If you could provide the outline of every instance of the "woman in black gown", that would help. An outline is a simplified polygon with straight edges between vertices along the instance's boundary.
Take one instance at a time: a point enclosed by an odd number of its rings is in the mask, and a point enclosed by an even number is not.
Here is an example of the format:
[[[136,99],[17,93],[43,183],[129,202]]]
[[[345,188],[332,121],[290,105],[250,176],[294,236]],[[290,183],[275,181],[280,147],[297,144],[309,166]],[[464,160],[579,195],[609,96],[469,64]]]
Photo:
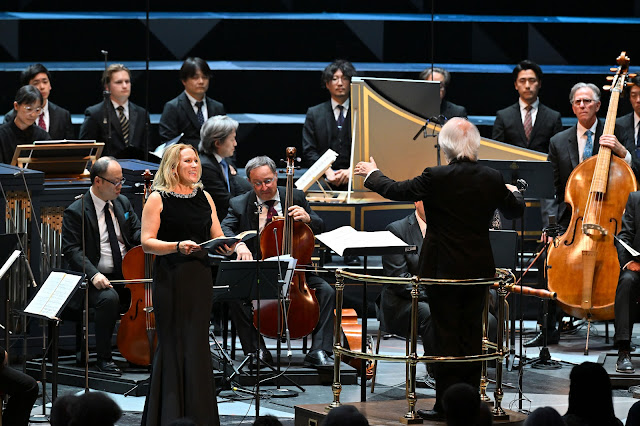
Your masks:
[[[201,174],[200,159],[191,145],[177,144],[166,149],[153,183],[154,192],[150,195],[143,210],[141,242],[145,252],[155,254],[152,291],[158,344],[154,357],[150,386],[141,423],[149,426],[166,425],[179,418],[187,417],[199,425],[219,425],[219,421],[208,341],[208,333],[212,294],[212,276],[206,252],[197,245],[209,239],[223,235],[212,199],[199,182]]]

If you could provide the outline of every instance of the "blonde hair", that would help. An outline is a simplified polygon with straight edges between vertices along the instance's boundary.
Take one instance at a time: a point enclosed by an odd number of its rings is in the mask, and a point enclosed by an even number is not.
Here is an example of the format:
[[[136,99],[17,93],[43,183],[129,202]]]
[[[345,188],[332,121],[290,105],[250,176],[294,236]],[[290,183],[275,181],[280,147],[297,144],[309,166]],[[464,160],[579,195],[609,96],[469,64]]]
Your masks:
[[[157,172],[154,178],[152,186],[152,190],[169,192],[174,190],[180,181],[177,172],[177,168],[179,164],[182,150],[187,149],[193,150],[196,156],[198,164],[198,182],[190,186],[193,188],[202,188],[203,186],[200,181],[202,170],[199,156],[197,151],[192,145],[179,143],[172,145],[165,150]]]

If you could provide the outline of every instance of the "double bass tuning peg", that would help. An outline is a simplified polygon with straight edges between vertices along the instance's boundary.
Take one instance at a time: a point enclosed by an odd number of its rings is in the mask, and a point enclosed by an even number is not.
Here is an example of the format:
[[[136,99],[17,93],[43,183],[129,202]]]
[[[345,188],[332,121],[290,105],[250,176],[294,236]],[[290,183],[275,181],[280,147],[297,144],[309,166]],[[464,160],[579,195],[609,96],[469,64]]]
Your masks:
[[[604,87],[603,85],[603,89],[606,91],[609,91],[611,89],[611,85],[606,85]]]

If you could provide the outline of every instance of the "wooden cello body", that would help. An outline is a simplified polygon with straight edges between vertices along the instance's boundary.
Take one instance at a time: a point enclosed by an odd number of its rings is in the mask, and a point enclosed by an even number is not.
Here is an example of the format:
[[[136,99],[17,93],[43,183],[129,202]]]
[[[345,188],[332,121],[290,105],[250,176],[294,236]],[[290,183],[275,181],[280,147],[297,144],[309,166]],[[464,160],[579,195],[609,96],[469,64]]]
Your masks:
[[[133,364],[144,366],[151,365],[153,357],[157,344],[157,337],[155,329],[155,317],[153,313],[153,308],[151,286],[153,255],[144,253],[142,246],[136,246],[127,252],[122,262],[122,271],[125,281],[134,281],[124,285],[131,292],[131,303],[129,309],[121,318],[117,336],[117,342],[118,348],[123,357]],[[147,169],[144,174],[145,180],[145,201],[148,195],[152,176]],[[145,278],[145,282],[134,282]]]
[[[612,154],[609,148],[601,146],[597,155],[582,162],[573,171],[568,179],[565,194],[565,202],[571,206],[572,212],[571,222],[566,232],[556,240],[550,249],[547,260],[548,268],[548,289],[557,293],[557,301],[564,311],[575,317],[596,320],[609,320],[614,318],[614,303],[620,268],[613,237],[621,230],[621,220],[629,193],[638,189],[634,172],[623,160]],[[618,59],[619,68],[612,85],[610,102],[603,134],[613,134],[619,96],[624,87],[628,60],[623,52]]]
[[[304,271],[296,271],[289,286],[289,291],[284,300],[284,306],[279,306],[278,300],[265,300],[260,303],[260,333],[267,337],[276,338],[284,335],[283,328],[285,321],[285,309],[289,333],[289,337],[293,339],[301,338],[311,333],[317,324],[319,317],[319,307],[314,290],[308,287]],[[293,205],[293,178],[296,149],[289,147],[287,151],[287,182],[286,201],[283,208],[284,219],[276,219],[266,225],[260,235],[260,248],[263,259],[280,255],[290,254],[303,267],[310,264],[315,242],[315,237],[309,226],[301,222],[294,221],[292,217],[287,214],[288,208]],[[258,315],[257,302],[254,300],[254,324],[258,329]],[[277,318],[280,311],[280,319]]]

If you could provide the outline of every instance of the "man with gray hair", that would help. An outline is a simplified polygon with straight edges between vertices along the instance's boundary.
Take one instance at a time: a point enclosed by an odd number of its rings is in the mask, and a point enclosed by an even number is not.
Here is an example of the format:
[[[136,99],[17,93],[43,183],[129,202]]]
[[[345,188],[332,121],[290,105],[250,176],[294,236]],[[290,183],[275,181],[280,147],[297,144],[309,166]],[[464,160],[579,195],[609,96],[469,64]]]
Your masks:
[[[293,205],[285,212],[283,202],[286,198],[286,188],[277,186],[277,170],[273,160],[265,156],[259,156],[250,160],[245,167],[247,178],[254,190],[230,199],[228,214],[220,225],[225,235],[232,236],[244,231],[257,229],[261,232],[268,223],[276,216],[283,216],[287,214],[295,220],[307,224],[315,234],[324,231],[324,224],[321,218],[312,210],[303,192],[295,188],[292,195]],[[312,335],[312,345],[304,361],[306,366],[318,368],[334,367],[331,357],[333,349],[333,327],[332,312],[335,305],[333,288],[319,276],[306,272],[306,280],[310,288],[314,290],[319,306],[319,319]],[[259,350],[260,359],[269,363],[271,357],[262,339],[257,343],[256,332],[251,321],[250,303],[229,309],[246,356]],[[238,260],[260,259],[260,238],[255,238],[243,243],[239,243],[235,249]]]
[[[447,88],[449,87],[451,80],[451,74],[443,68],[439,67],[428,67],[420,73],[419,78],[423,80],[434,81],[439,81],[440,85],[440,115],[441,115],[448,119],[455,117],[467,117],[467,112],[465,107],[457,105],[445,99]]]
[[[365,176],[364,186],[388,199],[423,202],[427,227],[422,245],[418,276],[426,278],[455,280],[493,277],[496,271],[489,238],[489,226],[497,208],[509,219],[521,216],[524,210],[524,199],[515,186],[505,184],[500,172],[477,163],[477,155],[480,144],[480,135],[476,126],[462,118],[456,117],[444,124],[439,135],[439,141],[448,164],[443,166],[427,167],[421,175],[408,180],[397,182],[381,173],[374,160],[358,163],[353,170],[356,175]],[[426,286],[431,312],[432,355],[450,356],[480,355],[482,347],[482,314],[486,296],[486,288],[473,286],[436,286]],[[465,382],[479,389],[481,368],[480,363],[435,363],[434,370],[436,385],[436,400],[433,410],[418,410],[418,415],[431,420],[444,420],[442,400],[445,391],[454,383]]]
[[[237,121],[226,115],[217,115],[208,119],[200,130],[200,142],[198,147],[200,155],[202,170],[202,181],[204,188],[211,196],[215,205],[218,218],[221,223],[227,213],[230,198],[244,193],[251,190],[251,186],[244,180],[239,178],[233,164],[232,159],[237,145],[236,134],[239,125]]]

